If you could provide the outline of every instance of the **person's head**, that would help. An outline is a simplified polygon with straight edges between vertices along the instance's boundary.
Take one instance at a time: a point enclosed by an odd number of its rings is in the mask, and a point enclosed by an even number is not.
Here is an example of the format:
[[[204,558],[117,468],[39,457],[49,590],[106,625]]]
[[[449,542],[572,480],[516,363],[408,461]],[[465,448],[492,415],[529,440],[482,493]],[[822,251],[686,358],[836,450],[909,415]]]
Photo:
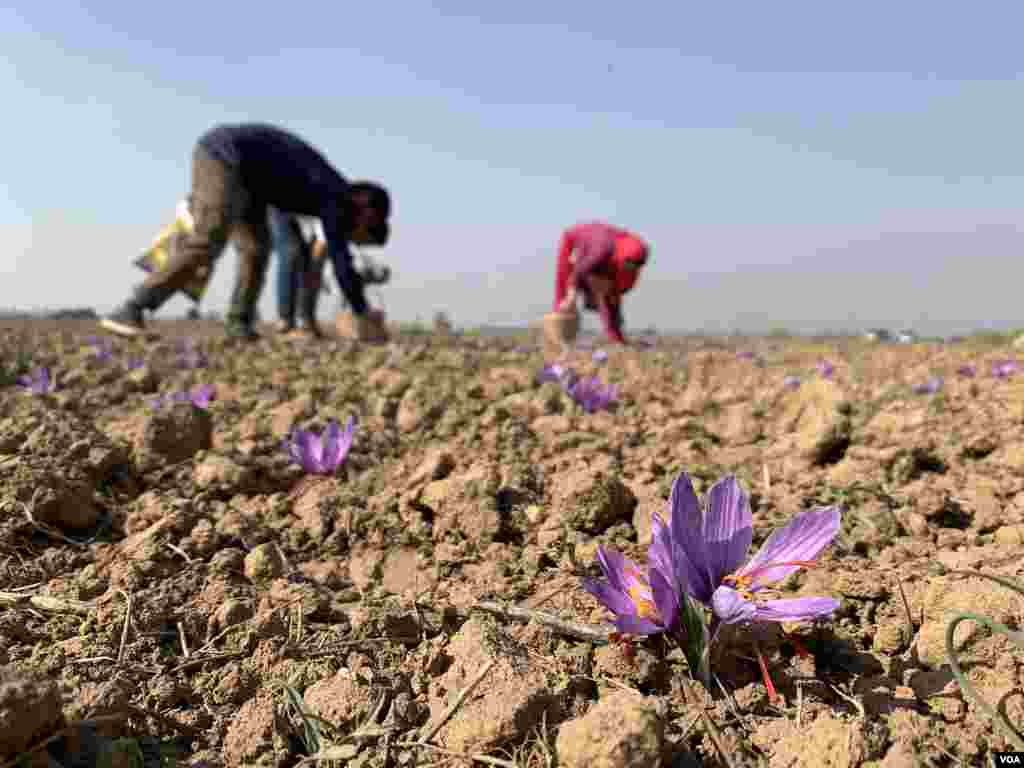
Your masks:
[[[615,278],[616,286],[620,294],[628,292],[635,284],[642,269],[646,264],[649,256],[649,246],[637,237],[628,235],[617,240],[613,259],[615,268]]]
[[[350,185],[348,204],[349,211],[346,229],[350,241],[358,245],[373,245],[382,246],[386,244],[390,235],[389,219],[391,211],[391,202],[389,193],[381,184],[365,181],[357,181]]]

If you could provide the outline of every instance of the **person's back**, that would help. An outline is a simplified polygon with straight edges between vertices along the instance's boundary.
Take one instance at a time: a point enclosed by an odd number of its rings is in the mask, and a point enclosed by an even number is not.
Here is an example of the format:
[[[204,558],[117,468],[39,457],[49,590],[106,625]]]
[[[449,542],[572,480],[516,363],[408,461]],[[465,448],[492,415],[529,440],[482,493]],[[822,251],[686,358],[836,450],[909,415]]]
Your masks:
[[[215,157],[231,167],[237,168],[247,188],[251,190],[259,190],[263,202],[290,213],[321,217],[326,202],[336,200],[348,186],[344,177],[330,165],[320,152],[300,138],[278,127],[266,124],[247,123],[220,125],[210,130],[198,142]]]

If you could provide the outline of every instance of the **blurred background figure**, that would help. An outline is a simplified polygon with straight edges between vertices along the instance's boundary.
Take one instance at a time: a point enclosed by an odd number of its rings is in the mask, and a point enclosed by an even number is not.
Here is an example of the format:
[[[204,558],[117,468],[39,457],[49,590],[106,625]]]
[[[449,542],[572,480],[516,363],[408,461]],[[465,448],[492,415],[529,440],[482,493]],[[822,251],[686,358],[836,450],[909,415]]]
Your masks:
[[[602,222],[591,222],[575,225],[564,232],[558,256],[554,313],[562,316],[578,314],[577,299],[582,294],[585,308],[599,313],[605,333],[612,342],[625,344],[621,305],[623,296],[633,288],[649,257],[649,247],[638,235]]]
[[[323,288],[322,276],[326,255],[326,240],[320,220],[312,217],[289,214],[272,207],[268,211],[273,250],[277,253],[277,300],[279,320],[278,332],[289,333],[296,330],[296,312],[301,309],[304,332],[319,339],[322,335],[317,320],[317,306],[319,294]]]

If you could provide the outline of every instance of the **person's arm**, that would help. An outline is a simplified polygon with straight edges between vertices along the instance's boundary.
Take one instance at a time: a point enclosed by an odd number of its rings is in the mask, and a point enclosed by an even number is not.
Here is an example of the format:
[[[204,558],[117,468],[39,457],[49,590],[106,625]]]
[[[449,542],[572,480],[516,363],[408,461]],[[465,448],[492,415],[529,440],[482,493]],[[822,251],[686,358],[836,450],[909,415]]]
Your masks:
[[[570,229],[563,234],[560,245],[556,270],[556,293],[554,311],[561,311],[569,298],[575,299],[575,282],[573,278],[573,266],[571,262],[572,253],[575,246],[574,230]]]
[[[331,262],[341,291],[355,315],[364,315],[368,309],[362,277],[353,266],[353,260],[346,241],[339,229],[337,212],[332,206],[323,212],[320,217],[324,231],[328,258]]]
[[[606,334],[610,340],[616,343],[622,344],[626,343],[622,331],[622,325],[621,302],[611,299],[609,296],[603,295],[597,298],[597,301],[602,322]]]

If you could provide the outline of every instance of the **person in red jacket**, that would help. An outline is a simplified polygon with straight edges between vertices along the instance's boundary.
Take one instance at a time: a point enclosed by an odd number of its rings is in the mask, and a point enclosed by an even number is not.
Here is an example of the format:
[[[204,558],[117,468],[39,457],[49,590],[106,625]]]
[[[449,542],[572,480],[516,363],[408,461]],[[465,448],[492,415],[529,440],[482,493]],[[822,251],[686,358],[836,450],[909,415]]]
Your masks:
[[[599,311],[606,334],[611,341],[623,344],[621,303],[623,295],[633,288],[649,254],[649,246],[639,236],[623,229],[601,222],[577,224],[565,231],[561,240],[556,277],[555,312],[575,312],[577,296],[582,292],[586,308]]]

